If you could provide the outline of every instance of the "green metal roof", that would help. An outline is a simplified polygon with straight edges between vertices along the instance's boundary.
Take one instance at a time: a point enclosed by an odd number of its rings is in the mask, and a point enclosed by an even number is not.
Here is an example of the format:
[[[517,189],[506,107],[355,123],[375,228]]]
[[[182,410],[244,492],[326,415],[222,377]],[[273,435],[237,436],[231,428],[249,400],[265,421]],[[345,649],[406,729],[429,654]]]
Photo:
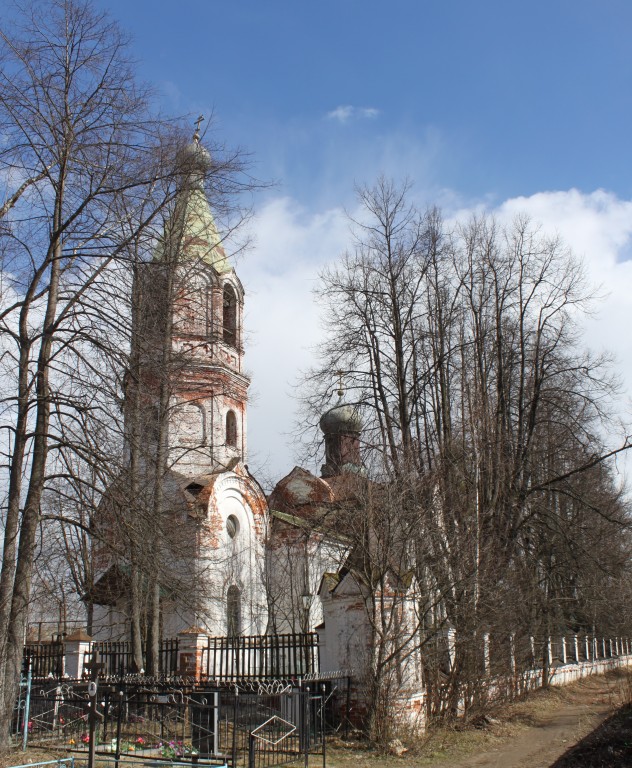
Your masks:
[[[163,260],[166,248],[173,247],[179,261],[200,261],[212,267],[220,274],[230,271],[230,267],[202,182],[190,175],[187,185],[178,193],[173,214],[165,224],[163,235],[156,249],[154,259]]]

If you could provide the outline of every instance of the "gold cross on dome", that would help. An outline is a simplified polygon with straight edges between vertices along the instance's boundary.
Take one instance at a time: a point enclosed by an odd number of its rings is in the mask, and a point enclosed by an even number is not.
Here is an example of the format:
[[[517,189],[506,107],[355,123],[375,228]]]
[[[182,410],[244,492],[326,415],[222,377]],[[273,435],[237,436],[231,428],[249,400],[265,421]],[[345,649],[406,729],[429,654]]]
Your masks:
[[[201,122],[205,119],[203,115],[200,115],[195,122],[195,130],[194,137],[193,137],[195,141],[199,141],[200,135],[200,128]]]
[[[344,392],[344,387],[343,382],[344,372],[343,370],[339,370],[335,372],[338,377],[338,389],[337,393],[340,399],[342,399]]]

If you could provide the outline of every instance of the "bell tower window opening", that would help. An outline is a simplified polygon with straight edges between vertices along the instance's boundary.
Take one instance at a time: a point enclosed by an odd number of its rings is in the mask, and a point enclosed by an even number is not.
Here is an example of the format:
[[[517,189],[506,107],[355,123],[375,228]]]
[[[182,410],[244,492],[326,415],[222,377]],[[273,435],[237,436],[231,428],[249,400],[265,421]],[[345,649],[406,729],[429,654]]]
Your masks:
[[[209,288],[207,288],[205,294],[205,317],[206,333],[207,337],[211,338],[213,331],[213,318],[212,295],[212,290]]]
[[[226,344],[235,347],[237,346],[237,298],[234,289],[229,284],[225,284],[223,291],[223,339]]]
[[[227,589],[227,603],[226,607],[227,619],[227,637],[238,637],[241,633],[241,592],[237,586],[233,585]]]
[[[231,447],[237,447],[237,421],[235,413],[231,410],[226,413],[226,444]]]

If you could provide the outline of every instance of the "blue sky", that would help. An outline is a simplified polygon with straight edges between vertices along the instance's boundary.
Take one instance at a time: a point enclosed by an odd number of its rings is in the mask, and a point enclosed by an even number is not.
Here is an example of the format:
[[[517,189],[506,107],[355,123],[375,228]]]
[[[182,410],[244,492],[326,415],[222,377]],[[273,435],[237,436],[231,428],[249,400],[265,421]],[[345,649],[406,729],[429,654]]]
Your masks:
[[[134,37],[133,51],[140,60],[142,75],[159,87],[167,110],[185,114],[214,109],[222,137],[253,152],[260,176],[278,181],[280,190],[308,203],[351,187],[356,178],[386,170],[393,142],[412,152],[419,145],[433,156],[421,168],[429,189],[448,186],[469,197],[505,197],[573,186],[588,192],[600,186],[623,195],[632,195],[632,174],[622,170],[631,166],[632,6],[627,0],[480,0],[395,0],[389,3],[366,0],[323,0],[317,3],[298,0],[189,0],[185,3],[112,0],[103,4]],[[325,117],[342,105],[356,108],[346,122]],[[410,155],[407,160],[413,176],[417,163]]]
[[[482,206],[501,218],[523,210],[567,239],[609,298],[601,313],[587,326],[586,339],[595,347],[609,346],[617,356],[625,389],[632,392],[632,348],[620,330],[628,324],[632,277],[632,166],[632,4],[627,0],[416,0],[323,0],[309,3],[304,0],[188,0],[183,3],[112,0],[100,3],[133,37],[132,47],[142,77],[154,84],[166,112],[192,116],[215,113],[215,137],[250,152],[256,177],[276,184],[255,197],[254,248],[237,266],[248,292],[247,319],[250,335],[247,362],[253,376],[253,401],[250,411],[251,461],[277,479],[293,465],[287,437],[294,417],[291,394],[298,369],[310,363],[309,346],[318,340],[318,311],[309,298],[320,268],[344,249],[348,239],[344,210],[354,206],[354,183],[371,182],[380,172],[395,178],[412,177],[420,204],[439,202],[452,215],[463,215]]]

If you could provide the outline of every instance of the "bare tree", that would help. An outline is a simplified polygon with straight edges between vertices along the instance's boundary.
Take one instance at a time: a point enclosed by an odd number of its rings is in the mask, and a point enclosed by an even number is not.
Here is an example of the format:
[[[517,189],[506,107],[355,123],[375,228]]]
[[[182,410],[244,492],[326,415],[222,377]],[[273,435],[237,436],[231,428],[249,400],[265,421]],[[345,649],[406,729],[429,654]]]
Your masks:
[[[134,212],[127,224],[137,232],[156,212],[143,210],[143,204],[164,172],[155,149],[158,124],[148,116],[146,93],[135,83],[126,52],[126,41],[115,24],[83,2],[55,2],[27,6],[1,30],[3,68],[0,77],[0,125],[6,140],[0,155],[4,180],[17,180],[14,190],[6,188],[2,236],[4,292],[0,313],[6,366],[12,383],[5,401],[5,432],[11,441],[7,457],[8,491],[0,588],[0,655],[3,722],[9,723],[27,618],[37,533],[48,466],[57,439],[63,442],[58,426],[86,408],[63,385],[74,349],[77,357],[86,324],[81,302],[126,246],[120,214],[123,209]]]
[[[587,619],[586,601],[591,590],[581,588],[588,558],[595,558],[590,574],[620,573],[627,555],[627,544],[608,555],[586,531],[592,527],[608,537],[626,536],[629,519],[604,464],[611,455],[600,436],[613,425],[609,411],[616,389],[606,358],[595,357],[581,347],[576,323],[592,299],[580,266],[559,240],[543,237],[529,221],[519,218],[505,229],[483,217],[448,231],[436,209],[420,214],[408,200],[408,188],[380,179],[374,187],[360,189],[361,214],[352,223],[356,246],[321,277],[320,300],[324,304],[327,336],[322,345],[322,364],[307,377],[306,410],[312,420],[324,409],[334,369],[345,371],[349,398],[364,410],[364,457],[375,478],[400,487],[401,520],[416,520],[412,566],[423,594],[419,604],[431,607],[417,629],[426,647],[446,625],[453,634],[453,659],[436,712],[456,712],[459,700],[473,711],[484,703],[483,637],[536,632],[542,637]],[[427,664],[427,685],[438,684],[437,665]],[[614,453],[629,447],[626,436]],[[586,522],[574,527],[576,515]]]

